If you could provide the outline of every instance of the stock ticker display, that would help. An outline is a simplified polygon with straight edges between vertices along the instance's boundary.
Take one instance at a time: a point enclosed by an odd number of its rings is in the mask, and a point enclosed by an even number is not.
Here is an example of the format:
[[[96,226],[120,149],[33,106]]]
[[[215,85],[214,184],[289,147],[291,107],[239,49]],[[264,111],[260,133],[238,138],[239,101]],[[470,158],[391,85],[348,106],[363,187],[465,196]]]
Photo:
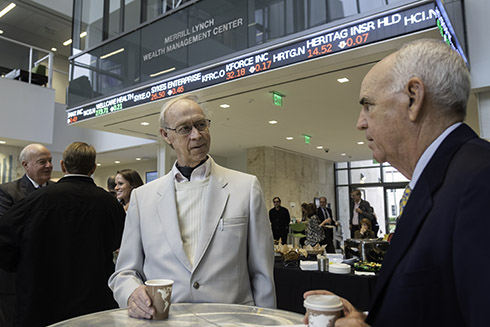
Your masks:
[[[453,33],[444,11],[435,2],[399,11],[373,16],[336,28],[323,31],[299,40],[292,41],[288,44],[238,57],[222,63],[160,81],[149,86],[145,86],[135,90],[119,94],[90,104],[68,109],[67,114],[67,123],[72,124],[83,120],[108,114],[153,101],[164,99],[199,89],[273,70],[279,68],[325,56],[380,41],[431,28],[438,27],[444,40],[464,56]]]

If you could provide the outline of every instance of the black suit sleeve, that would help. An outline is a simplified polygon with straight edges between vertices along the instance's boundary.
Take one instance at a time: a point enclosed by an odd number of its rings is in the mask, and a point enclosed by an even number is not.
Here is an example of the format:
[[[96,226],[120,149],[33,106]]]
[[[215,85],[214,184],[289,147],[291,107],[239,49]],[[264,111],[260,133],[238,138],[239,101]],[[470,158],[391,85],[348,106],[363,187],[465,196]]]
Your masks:
[[[360,219],[365,218],[369,219],[370,221],[374,220],[374,215],[369,202],[367,201],[362,201],[359,206],[359,207],[362,211],[362,213],[358,214],[361,216]]]
[[[28,211],[29,210],[25,200],[23,199],[11,207],[0,220],[0,267],[6,271],[11,272],[15,271],[20,258],[20,241],[29,216]]]
[[[2,187],[0,187],[0,217],[2,217],[13,204],[13,200],[9,193]]]

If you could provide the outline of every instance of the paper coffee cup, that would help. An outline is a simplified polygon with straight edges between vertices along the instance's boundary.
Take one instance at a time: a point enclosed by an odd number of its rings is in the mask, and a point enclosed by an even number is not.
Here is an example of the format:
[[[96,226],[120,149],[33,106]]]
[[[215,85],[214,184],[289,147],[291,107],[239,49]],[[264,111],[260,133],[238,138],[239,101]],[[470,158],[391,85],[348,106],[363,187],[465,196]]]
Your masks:
[[[306,298],[304,302],[304,306],[309,314],[308,321],[309,322],[308,327],[327,327],[334,326],[336,321],[341,315],[343,309],[343,305],[339,297],[335,295],[311,295]]]
[[[160,320],[167,319],[168,317],[171,300],[172,287],[174,282],[173,280],[165,279],[155,279],[151,280],[148,280],[144,283],[147,287],[147,291],[151,299],[155,312],[153,315],[152,319],[156,320]]]

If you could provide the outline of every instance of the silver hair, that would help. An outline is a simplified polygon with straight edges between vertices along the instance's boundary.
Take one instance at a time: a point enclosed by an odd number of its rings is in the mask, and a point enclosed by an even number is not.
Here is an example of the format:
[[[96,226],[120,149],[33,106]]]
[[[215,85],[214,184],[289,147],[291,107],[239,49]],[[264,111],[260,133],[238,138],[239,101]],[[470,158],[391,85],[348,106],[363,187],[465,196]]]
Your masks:
[[[425,91],[429,99],[441,109],[444,114],[452,116],[457,116],[463,120],[466,114],[466,108],[471,88],[471,79],[469,71],[464,61],[460,55],[449,46],[441,40],[429,39],[421,39],[406,44],[399,51],[395,53],[395,62],[393,66],[392,85],[392,92],[401,92],[410,78],[417,77],[421,79],[425,86]]]
[[[159,118],[159,121],[160,127],[164,129],[164,128],[168,127],[165,123],[165,115],[166,111],[176,103],[183,100],[187,100],[192,101],[198,103],[202,110],[206,118],[209,118],[210,114],[203,104],[199,104],[197,96],[189,95],[185,96],[182,96],[172,99],[164,104],[161,111]]]
[[[28,145],[22,149],[19,155],[19,160],[21,163],[25,161],[26,162],[30,161],[31,157],[36,153],[38,152],[40,148],[45,148],[45,146],[41,144],[30,144]]]

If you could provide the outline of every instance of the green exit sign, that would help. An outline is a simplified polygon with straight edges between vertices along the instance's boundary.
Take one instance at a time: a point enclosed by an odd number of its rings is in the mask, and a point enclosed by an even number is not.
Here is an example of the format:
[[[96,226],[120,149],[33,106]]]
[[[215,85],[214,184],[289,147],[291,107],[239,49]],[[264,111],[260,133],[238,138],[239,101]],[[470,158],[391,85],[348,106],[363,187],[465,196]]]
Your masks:
[[[306,134],[303,134],[304,140],[305,140],[305,144],[310,144],[311,140],[311,136]]]
[[[281,94],[277,92],[273,91],[272,93],[273,97],[273,104],[280,107],[283,107],[284,95]]]

